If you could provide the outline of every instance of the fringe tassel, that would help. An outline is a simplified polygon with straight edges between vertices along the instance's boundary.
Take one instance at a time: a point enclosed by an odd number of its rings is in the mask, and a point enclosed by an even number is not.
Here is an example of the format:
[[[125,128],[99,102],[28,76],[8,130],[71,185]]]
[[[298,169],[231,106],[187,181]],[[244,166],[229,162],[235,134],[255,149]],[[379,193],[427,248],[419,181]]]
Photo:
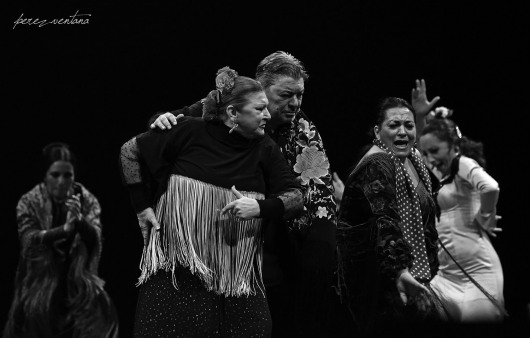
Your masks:
[[[141,274],[137,286],[143,283],[160,269],[172,272],[174,288],[178,288],[174,272],[177,265],[189,267],[190,271],[204,282],[206,288],[210,291],[229,296],[236,296],[256,294],[255,285],[264,294],[262,274],[262,246],[263,240],[261,219],[242,220],[229,214],[221,217],[220,210],[235,198],[230,190],[178,175],[172,175],[168,183],[168,189],[161,197],[156,209],[156,216],[162,226],[160,230],[151,232],[149,244],[144,248],[140,264]],[[240,192],[246,197],[263,200],[264,194],[253,192]]]

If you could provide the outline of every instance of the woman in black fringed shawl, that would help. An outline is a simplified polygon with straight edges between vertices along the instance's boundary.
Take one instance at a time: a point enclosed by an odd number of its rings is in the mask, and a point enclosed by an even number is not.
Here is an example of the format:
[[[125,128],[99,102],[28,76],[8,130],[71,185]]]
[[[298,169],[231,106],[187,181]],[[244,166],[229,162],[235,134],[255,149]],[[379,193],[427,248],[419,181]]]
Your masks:
[[[4,332],[4,338],[19,337],[82,337],[91,338],[109,337],[118,338],[118,324],[117,315],[112,301],[104,290],[104,281],[98,277],[97,271],[100,259],[102,242],[100,216],[101,210],[97,198],[81,184],[75,181],[74,156],[67,145],[62,143],[53,143],[46,146],[43,151],[43,170],[45,174],[44,180],[20,198],[16,209],[21,251],[15,279],[15,288],[13,300]]]
[[[347,179],[340,209],[337,237],[339,259],[338,288],[340,295],[360,336],[365,337],[377,337],[387,334],[391,336],[420,328],[425,321],[434,322],[444,313],[429,287],[429,282],[436,274],[438,266],[436,241],[438,237],[434,223],[435,205],[431,196],[431,184],[429,175],[415,148],[416,132],[413,108],[404,100],[397,98],[386,98],[381,103],[378,110],[377,122],[374,128],[375,139]]]
[[[271,333],[271,320],[262,277],[263,226],[275,226],[265,221],[296,217],[303,209],[300,187],[278,147],[264,132],[270,117],[267,107],[268,101],[262,86],[258,81],[239,75],[232,69],[225,67],[218,71],[215,90],[210,91],[203,104],[203,118],[184,117],[169,131],[152,130],[132,138],[122,146],[120,160],[124,182],[129,191],[144,239],[144,250],[141,262],[140,290],[137,304],[134,337],[268,337]]]

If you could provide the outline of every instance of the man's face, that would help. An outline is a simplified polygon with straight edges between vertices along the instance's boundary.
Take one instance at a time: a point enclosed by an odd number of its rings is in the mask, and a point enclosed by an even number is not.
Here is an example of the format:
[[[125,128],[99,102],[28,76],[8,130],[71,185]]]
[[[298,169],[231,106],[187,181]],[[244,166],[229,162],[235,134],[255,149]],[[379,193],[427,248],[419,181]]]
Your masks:
[[[284,124],[290,124],[299,110],[301,105],[304,91],[304,82],[303,78],[297,79],[293,79],[292,77],[280,75],[276,79],[271,86],[265,89],[266,94],[269,101],[268,107],[271,117],[270,125],[273,129]]]

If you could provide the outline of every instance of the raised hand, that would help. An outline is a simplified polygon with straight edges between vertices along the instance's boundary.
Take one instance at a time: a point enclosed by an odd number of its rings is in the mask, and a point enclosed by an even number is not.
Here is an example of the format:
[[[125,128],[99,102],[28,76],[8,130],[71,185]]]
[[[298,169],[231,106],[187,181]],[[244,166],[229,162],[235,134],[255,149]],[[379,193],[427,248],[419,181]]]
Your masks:
[[[179,114],[179,115],[175,117],[172,113],[168,112],[163,114],[157,117],[157,118],[150,126],[151,129],[159,128],[159,129],[163,130],[172,128],[172,126],[177,124],[177,119],[184,116],[183,114]]]
[[[150,234],[153,227],[157,231],[161,228],[156,218],[154,212],[152,208],[147,208],[137,214],[137,216],[139,223],[144,242],[144,246],[148,245]]]
[[[221,215],[224,215],[229,212],[233,215],[240,218],[245,219],[250,219],[259,217],[260,213],[260,209],[257,200],[243,196],[233,185],[231,189],[237,199],[237,200],[231,202],[224,207],[221,211]]]
[[[412,89],[411,100],[412,105],[417,115],[425,118],[429,113],[434,105],[441,99],[438,95],[430,101],[428,100],[426,91],[426,84],[424,79],[418,80],[417,78],[414,83],[416,83],[415,88]]]

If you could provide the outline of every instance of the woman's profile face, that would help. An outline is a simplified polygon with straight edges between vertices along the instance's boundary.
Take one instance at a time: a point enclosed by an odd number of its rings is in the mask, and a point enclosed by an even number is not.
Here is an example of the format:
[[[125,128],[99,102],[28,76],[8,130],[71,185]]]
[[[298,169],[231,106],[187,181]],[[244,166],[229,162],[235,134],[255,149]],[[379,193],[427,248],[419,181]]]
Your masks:
[[[448,142],[440,140],[437,136],[432,133],[428,133],[420,137],[419,145],[426,160],[431,167],[431,168],[435,168],[444,176],[449,175],[452,161],[456,156],[457,153],[454,148],[450,146]]]
[[[270,119],[270,115],[267,108],[268,100],[264,92],[262,91],[248,94],[247,98],[247,102],[237,113],[237,119],[238,127],[236,130],[244,136],[248,138],[256,138],[265,134],[265,127]]]
[[[379,128],[377,125],[374,129],[377,138],[381,140],[386,146],[390,150],[396,154],[401,161],[405,161],[406,158],[410,153],[416,139],[416,128],[413,114],[407,107],[397,107],[395,108],[391,108],[386,111],[386,117]]]
[[[68,197],[68,193],[73,184],[74,180],[74,170],[73,166],[70,162],[59,160],[51,164],[46,173],[45,178],[45,183],[49,194],[56,200],[61,201]]]

